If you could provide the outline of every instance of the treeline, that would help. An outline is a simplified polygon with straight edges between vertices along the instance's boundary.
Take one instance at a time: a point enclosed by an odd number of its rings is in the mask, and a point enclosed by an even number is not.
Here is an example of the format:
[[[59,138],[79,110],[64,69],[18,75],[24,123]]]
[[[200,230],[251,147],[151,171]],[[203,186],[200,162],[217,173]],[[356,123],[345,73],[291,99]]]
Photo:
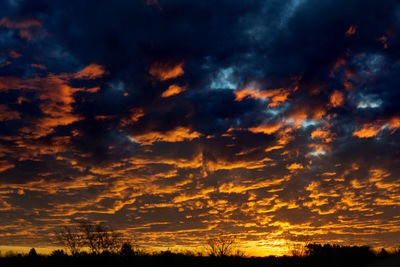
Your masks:
[[[120,234],[105,226],[87,221],[80,221],[73,225],[60,229],[55,235],[59,245],[63,246],[65,249],[54,250],[50,255],[38,255],[33,247],[27,255],[9,253],[0,258],[0,266],[62,266],[110,266],[114,267],[123,266],[142,266],[146,267],[161,266],[189,266],[193,267],[200,266],[212,267],[217,266],[277,266],[305,266],[309,267],[324,266],[330,267],[365,266],[377,262],[378,266],[386,266],[384,262],[387,259],[395,261],[393,266],[400,266],[400,250],[389,252],[383,249],[377,252],[366,246],[348,246],[325,244],[310,243],[292,253],[292,256],[274,257],[249,257],[237,248],[237,237],[230,235],[224,234],[208,239],[202,248],[196,252],[187,250],[182,252],[168,250],[159,252],[146,251],[129,240],[123,238]]]
[[[206,256],[188,251],[184,252],[174,252],[170,250],[150,253],[143,250],[138,250],[127,243],[124,243],[119,250],[112,252],[108,251],[104,251],[100,253],[81,251],[73,255],[68,254],[63,250],[55,250],[48,256],[38,255],[34,248],[26,255],[17,254],[0,257],[0,266],[66,266],[108,266],[112,267],[125,266],[143,266],[147,267],[160,266],[189,266],[196,267],[205,266],[209,267],[216,266],[227,266],[231,267],[238,266],[274,266],[278,267],[293,266],[325,266],[329,267],[366,266],[375,262],[379,264],[374,266],[387,266],[379,263],[389,259],[393,259],[394,265],[400,263],[400,254],[398,250],[390,253],[384,250],[376,252],[365,246],[345,246],[325,244],[308,244],[305,248],[305,255],[301,256],[265,257],[247,257],[238,255],[224,256]]]

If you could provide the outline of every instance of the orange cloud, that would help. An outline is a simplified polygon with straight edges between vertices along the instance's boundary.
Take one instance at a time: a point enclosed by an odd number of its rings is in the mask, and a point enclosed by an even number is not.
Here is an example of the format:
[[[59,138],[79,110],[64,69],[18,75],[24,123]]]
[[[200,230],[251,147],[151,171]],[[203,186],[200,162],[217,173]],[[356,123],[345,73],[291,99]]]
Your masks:
[[[392,135],[397,129],[398,128],[400,128],[400,119],[397,117],[393,117],[389,119],[380,119],[376,120],[373,122],[367,123],[361,126],[361,128],[353,132],[353,136],[356,136],[360,138],[368,138],[376,136],[378,133],[387,127],[391,131]]]
[[[207,170],[213,171],[220,170],[227,170],[240,168],[251,169],[255,169],[264,167],[268,165],[268,163],[272,161],[271,159],[267,157],[259,160],[249,161],[236,161],[232,162],[232,161],[219,160],[211,161],[207,161],[204,165],[206,166]]]
[[[242,194],[247,192],[248,191],[262,188],[266,188],[274,186],[280,185],[284,182],[289,180],[289,177],[283,177],[285,178],[277,179],[269,179],[258,182],[252,183],[235,183],[231,182],[222,184],[219,188],[219,192],[224,193],[237,193]]]
[[[400,118],[397,117],[393,117],[393,118],[389,120],[389,129],[393,130],[397,130],[395,129],[400,128]]]
[[[298,163],[293,163],[289,165],[288,164],[287,169],[292,171],[294,170],[301,169],[302,169],[304,168],[302,164]]]
[[[25,137],[29,137],[36,138],[45,136],[53,132],[55,127],[62,125],[67,125],[82,119],[73,114],[73,108],[72,104],[75,103],[74,94],[79,91],[96,92],[100,87],[90,88],[75,88],[70,85],[71,80],[78,78],[87,79],[91,79],[99,77],[105,73],[101,66],[95,64],[91,64],[79,72],[71,74],[67,73],[54,74],[50,73],[44,77],[25,78],[13,77],[0,77],[0,91],[18,90],[22,89],[27,90],[35,90],[37,99],[41,100],[39,106],[45,117],[30,121],[31,125],[22,128],[21,132],[25,134]],[[8,113],[8,119],[11,115],[16,118],[16,113]]]
[[[313,139],[319,139],[326,143],[328,143],[332,142],[333,138],[333,134],[331,133],[329,129],[323,129],[319,128],[315,130],[311,133],[312,140]]]
[[[352,25],[348,28],[348,29],[345,34],[346,36],[350,36],[356,34],[357,28],[359,27]]]
[[[131,121],[136,122],[142,117],[144,116],[144,112],[142,108],[135,108],[130,110],[131,112]]]
[[[281,92],[280,94],[274,95],[271,99],[271,103],[268,104],[268,108],[269,107],[273,108],[278,106],[283,102],[284,102],[288,99],[289,93],[290,92]]]
[[[169,86],[167,90],[162,93],[161,97],[166,98],[175,95],[179,94],[184,91],[185,91],[185,88],[175,84],[173,84]]]
[[[337,90],[335,90],[330,96],[330,105],[333,107],[337,107],[342,106],[344,102],[344,98],[343,93]]]
[[[290,91],[283,88],[281,88],[270,90],[264,90],[260,91],[256,89],[246,88],[239,90],[235,90],[234,93],[236,96],[235,100],[240,101],[245,98],[248,97],[256,99],[263,99],[270,98],[271,102],[267,106],[273,108],[279,106],[282,102],[286,101],[290,93]]]
[[[5,171],[11,168],[15,167],[16,166],[12,163],[5,160],[0,160],[0,173]]]
[[[351,69],[346,69],[344,72],[344,74],[341,80],[343,84],[344,88],[345,86],[346,91],[352,91],[354,88],[354,84],[353,86],[352,80],[359,80],[359,78],[357,78],[354,72],[355,71],[349,70]]]
[[[276,132],[284,126],[284,124],[282,123],[275,123],[271,124],[265,124],[254,127],[252,127],[248,129],[250,132],[257,133],[263,133],[268,135],[272,134]]]
[[[32,27],[37,27],[41,26],[41,22],[39,20],[35,19],[31,19],[23,20],[14,19],[7,17],[5,17],[0,20],[0,27],[3,27],[15,29],[24,29]]]
[[[8,60],[9,61],[6,61],[0,65],[0,67],[4,67],[8,65],[12,64],[12,62]]]
[[[186,140],[192,140],[201,136],[201,134],[188,128],[184,127],[179,127],[172,130],[165,132],[156,132],[154,131],[139,135],[129,136],[130,140],[140,143],[142,145],[150,145],[154,143],[155,142],[180,142]]]
[[[275,150],[281,149],[285,147],[281,145],[275,145],[277,146],[272,146],[267,148],[263,151],[268,152]]]
[[[151,5],[158,5],[158,1],[156,0],[146,0],[146,5],[150,6]]]
[[[383,44],[384,49],[387,49],[388,47],[387,40],[388,42],[388,37],[384,35],[383,35],[377,39]]]
[[[104,67],[100,65],[93,63],[87,66],[83,69],[75,74],[75,78],[80,79],[96,79],[102,77],[105,73]]]
[[[133,108],[130,110],[130,114],[129,117],[122,118],[121,121],[120,125],[122,126],[126,126],[136,122],[140,120],[139,119],[145,115],[143,109],[141,108]]]
[[[216,190],[213,188],[206,188],[197,193],[191,194],[184,193],[174,198],[173,201],[175,203],[185,202],[190,200],[199,199],[209,199],[208,194],[213,192]]]
[[[376,136],[381,130],[382,128],[382,124],[380,123],[366,123],[368,124],[364,124],[361,129],[354,131],[352,135],[361,138],[368,138]]]
[[[39,20],[35,19],[26,19],[24,20],[13,18],[6,17],[0,20],[0,27],[3,27],[13,29],[18,29],[20,38],[25,38],[23,39],[31,40],[34,36],[35,32],[38,28],[42,26],[41,22]]]
[[[342,57],[338,58],[333,67],[331,71],[330,76],[333,77],[335,72],[336,72],[342,67],[346,65],[346,61],[342,58],[340,58]]]
[[[162,81],[170,79],[175,78],[185,73],[182,67],[184,63],[180,63],[176,65],[172,66],[165,64],[159,63],[155,63],[150,67],[149,74],[158,79]]]
[[[44,69],[42,70],[47,69],[47,67],[43,65],[39,64],[33,64],[35,63],[31,64],[31,67],[39,69]]]
[[[9,56],[13,58],[17,58],[22,57],[22,55],[14,50],[10,50],[12,51],[9,51]]]
[[[0,122],[3,121],[13,120],[20,119],[20,114],[19,112],[10,110],[7,105],[1,104],[0,105]]]
[[[308,146],[312,151],[306,155],[307,157],[312,156],[316,156],[323,155],[328,151],[330,151],[330,146],[326,144],[309,144]]]

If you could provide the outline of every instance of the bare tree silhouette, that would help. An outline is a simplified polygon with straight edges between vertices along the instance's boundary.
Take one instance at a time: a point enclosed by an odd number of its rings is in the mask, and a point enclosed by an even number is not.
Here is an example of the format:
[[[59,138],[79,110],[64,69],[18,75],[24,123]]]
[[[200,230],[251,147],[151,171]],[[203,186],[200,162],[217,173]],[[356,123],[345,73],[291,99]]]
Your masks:
[[[74,228],[66,226],[64,226],[64,227],[56,232],[56,236],[59,242],[65,247],[69,250],[72,255],[78,255],[83,245],[82,238],[79,232],[79,229],[75,227]]]
[[[120,239],[121,235],[113,231],[108,227],[101,224],[100,223],[96,224],[89,221],[80,221],[79,225],[83,235],[83,239],[86,246],[88,246],[92,253],[99,254],[107,251],[110,252],[116,252],[120,247]]]
[[[117,252],[121,246],[121,235],[110,228],[100,223],[94,223],[90,221],[78,221],[76,227],[64,227],[60,230],[56,232],[57,240],[70,251],[72,255],[78,255],[83,248],[88,248],[92,254],[100,254],[104,252]]]
[[[244,256],[244,252],[240,251],[237,247],[237,243],[236,236],[232,236],[224,234],[221,234],[220,236],[208,239],[207,243],[205,246],[206,254],[209,256],[216,257],[237,256]]]

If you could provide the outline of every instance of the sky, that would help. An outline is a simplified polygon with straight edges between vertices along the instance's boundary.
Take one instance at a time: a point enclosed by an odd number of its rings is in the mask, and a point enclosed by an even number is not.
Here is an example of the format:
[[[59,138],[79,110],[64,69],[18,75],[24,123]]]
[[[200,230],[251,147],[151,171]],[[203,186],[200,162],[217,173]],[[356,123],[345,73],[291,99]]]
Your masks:
[[[376,1],[362,0],[233,0],[203,1],[166,0],[102,1],[0,0],[0,245],[22,247],[54,247],[54,231],[82,219],[105,223],[145,247],[192,248],[201,245],[209,238],[221,234],[234,235],[242,247],[255,255],[280,254],[292,242],[313,242],[384,247],[400,246],[400,3],[395,0]]]

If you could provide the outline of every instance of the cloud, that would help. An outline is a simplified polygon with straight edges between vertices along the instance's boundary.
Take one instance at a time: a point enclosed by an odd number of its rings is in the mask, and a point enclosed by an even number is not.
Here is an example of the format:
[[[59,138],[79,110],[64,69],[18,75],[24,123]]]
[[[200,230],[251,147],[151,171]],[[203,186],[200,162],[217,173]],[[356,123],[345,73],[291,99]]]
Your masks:
[[[184,74],[184,71],[182,67],[184,63],[180,63],[176,65],[171,65],[163,63],[154,63],[151,67],[149,71],[149,74],[155,77],[161,81],[163,81],[177,77]]]
[[[42,25],[40,21],[36,19],[20,19],[7,17],[3,17],[0,21],[0,27],[12,28],[12,29],[16,28],[17,29],[24,29],[32,27],[39,27]]]
[[[105,71],[103,67],[97,64],[93,63],[91,63],[91,64],[87,66],[80,71],[75,74],[75,78],[78,79],[94,79],[102,77],[105,73]]]
[[[185,88],[175,84],[173,84],[169,86],[168,89],[161,94],[161,97],[165,98],[168,97],[179,94],[184,91],[185,91]]]
[[[338,107],[343,105],[344,101],[344,97],[342,93],[336,90],[331,94],[330,99],[330,103],[332,106],[333,107]]]
[[[192,140],[201,136],[201,134],[197,132],[187,128],[181,127],[179,127],[175,129],[167,132],[149,132],[141,135],[137,135],[129,137],[133,142],[137,142],[142,145],[150,145],[154,143],[155,142],[180,142],[186,140]]]

